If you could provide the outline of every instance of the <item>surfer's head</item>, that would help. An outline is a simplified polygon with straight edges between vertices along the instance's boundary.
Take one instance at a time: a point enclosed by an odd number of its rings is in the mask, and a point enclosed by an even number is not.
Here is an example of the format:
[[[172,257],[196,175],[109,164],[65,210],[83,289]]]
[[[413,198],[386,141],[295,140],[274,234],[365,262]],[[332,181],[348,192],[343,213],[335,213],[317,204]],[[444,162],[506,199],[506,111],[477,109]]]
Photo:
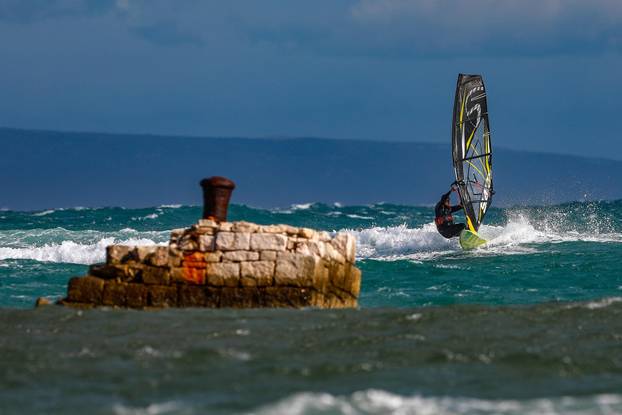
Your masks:
[[[450,206],[450,196],[448,195],[444,195],[442,198],[442,203],[447,206]]]

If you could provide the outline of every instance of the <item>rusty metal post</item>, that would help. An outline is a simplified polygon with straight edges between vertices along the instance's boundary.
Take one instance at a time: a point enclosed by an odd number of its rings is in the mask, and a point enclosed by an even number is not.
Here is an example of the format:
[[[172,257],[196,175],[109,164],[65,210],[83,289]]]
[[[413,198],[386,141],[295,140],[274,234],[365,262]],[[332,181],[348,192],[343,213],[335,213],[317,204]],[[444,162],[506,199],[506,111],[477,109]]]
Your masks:
[[[211,219],[220,222],[226,222],[228,206],[232,192],[235,187],[235,183],[227,178],[217,176],[212,177],[201,180],[200,184],[203,189],[203,200],[204,204],[203,215],[203,219]]]

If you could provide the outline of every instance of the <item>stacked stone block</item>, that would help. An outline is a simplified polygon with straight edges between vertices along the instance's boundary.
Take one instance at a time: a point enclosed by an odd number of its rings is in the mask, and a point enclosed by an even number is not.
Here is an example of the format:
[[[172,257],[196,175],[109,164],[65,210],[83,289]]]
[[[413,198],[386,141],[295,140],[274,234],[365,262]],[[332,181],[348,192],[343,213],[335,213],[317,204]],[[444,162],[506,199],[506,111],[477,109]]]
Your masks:
[[[109,306],[139,308],[186,307],[310,307],[327,308],[356,307],[361,284],[361,273],[355,266],[355,239],[347,233],[339,233],[332,237],[328,233],[285,225],[262,225],[246,222],[221,222],[203,219],[189,229],[173,230],[168,246],[147,246],[135,247],[116,245],[108,246],[106,264],[91,265],[88,276],[72,278],[69,283],[68,295],[63,304],[75,306]]]

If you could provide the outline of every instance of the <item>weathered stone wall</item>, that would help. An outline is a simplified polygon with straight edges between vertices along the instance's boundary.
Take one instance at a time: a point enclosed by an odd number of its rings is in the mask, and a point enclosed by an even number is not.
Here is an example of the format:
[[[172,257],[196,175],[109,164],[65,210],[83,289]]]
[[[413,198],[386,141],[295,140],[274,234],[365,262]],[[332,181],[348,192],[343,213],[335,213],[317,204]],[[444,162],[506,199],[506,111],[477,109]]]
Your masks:
[[[355,266],[355,239],[347,233],[340,233],[332,238],[328,233],[284,225],[259,225],[247,222],[216,222],[202,219],[190,228],[174,230],[168,246],[135,247],[116,245],[108,246],[106,264],[91,265],[88,276],[70,279],[67,298],[60,303],[75,306],[112,306],[137,308],[156,307],[316,307],[324,308],[355,307],[360,290],[361,272]]]

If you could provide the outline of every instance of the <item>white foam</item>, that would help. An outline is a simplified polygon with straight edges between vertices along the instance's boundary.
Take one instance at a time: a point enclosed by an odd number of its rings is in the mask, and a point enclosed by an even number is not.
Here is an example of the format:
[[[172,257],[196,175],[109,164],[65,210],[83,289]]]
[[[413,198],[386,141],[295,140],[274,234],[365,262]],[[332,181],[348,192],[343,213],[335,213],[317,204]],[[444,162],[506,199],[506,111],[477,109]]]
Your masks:
[[[622,409],[622,394],[609,394],[575,397],[556,397],[520,400],[493,400],[457,397],[429,397],[417,395],[411,396],[404,396],[381,390],[371,389],[357,392],[349,396],[337,396],[327,393],[299,393],[250,413],[259,415],[268,414],[280,415],[329,414],[352,414],[441,415],[458,414],[539,415],[551,415],[575,413],[587,414],[592,413],[619,413]]]
[[[132,220],[137,220],[141,221],[148,220],[152,220],[157,218],[160,216],[156,213],[154,213],[141,217],[132,217]]]
[[[460,249],[456,239],[446,239],[438,233],[434,224],[430,223],[420,228],[408,228],[405,224],[393,227],[376,227],[360,230],[347,230],[357,238],[357,254],[362,258],[390,260],[405,259],[422,260],[452,252],[456,252]]]
[[[538,245],[550,243],[574,242],[578,241],[600,243],[622,243],[622,235],[597,229],[592,232],[580,232],[560,222],[553,227],[550,222],[541,223],[536,220],[530,220],[525,214],[510,215],[507,225],[502,226],[484,225],[479,229],[479,233],[490,242],[484,246],[467,254],[474,256],[507,255],[521,255],[539,252]],[[376,227],[359,230],[346,230],[357,238],[357,253],[361,259],[393,260],[408,259],[418,261],[427,260],[446,255],[462,254],[457,238],[447,239],[439,235],[433,222],[417,228],[410,228],[405,225],[386,227]]]
[[[156,245],[157,243],[150,239],[130,239],[117,241],[112,237],[101,239],[95,243],[89,244],[77,243],[73,241],[64,241],[59,244],[47,244],[43,246],[26,247],[22,248],[4,247],[0,247],[0,260],[7,259],[25,259],[46,262],[84,264],[87,265],[105,261],[105,248],[109,245],[115,244],[140,246],[145,245]]]
[[[160,205],[159,208],[177,209],[182,207],[182,205],[180,204],[163,204],[165,205]]]
[[[51,209],[53,210],[48,210],[40,212],[34,213],[33,212],[33,216],[47,216],[45,215],[53,214],[56,210]]]
[[[347,217],[355,219],[373,220],[374,219],[373,217],[357,215],[358,214],[347,214]]]
[[[311,208],[311,206],[315,203],[304,203],[302,204],[295,204],[291,205],[291,209],[294,210],[307,210]]]
[[[169,414],[192,413],[187,405],[180,402],[170,401],[172,402],[153,403],[143,407],[136,407],[126,406],[122,404],[115,404],[112,409],[114,414],[121,415],[160,415]]]
[[[598,300],[585,302],[575,303],[567,306],[568,309],[575,308],[586,308],[592,310],[605,308],[610,306],[614,304],[622,302],[622,297],[607,297]]]
[[[268,211],[276,213],[281,214],[292,214],[296,212],[297,211],[310,209],[314,204],[312,201],[311,203],[293,204],[288,208],[287,209],[279,208],[274,208]]]

